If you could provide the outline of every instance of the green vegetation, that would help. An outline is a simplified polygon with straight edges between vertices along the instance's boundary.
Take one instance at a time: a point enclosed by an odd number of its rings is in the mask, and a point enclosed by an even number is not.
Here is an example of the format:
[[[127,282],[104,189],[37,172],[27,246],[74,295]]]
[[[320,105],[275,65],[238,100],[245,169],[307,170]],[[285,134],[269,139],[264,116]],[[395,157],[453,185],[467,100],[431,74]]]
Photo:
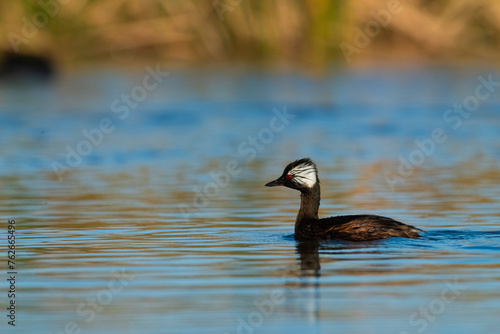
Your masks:
[[[495,60],[500,50],[500,1],[494,0],[292,0],[149,0],[142,1],[122,0],[52,0],[30,1],[6,1],[0,4],[0,32],[5,41],[2,47],[6,51],[14,49],[24,53],[49,54],[58,61],[69,63],[85,61],[127,60],[148,57],[180,62],[212,62],[233,61],[286,62],[319,65],[335,60],[348,58],[358,61],[375,58],[389,59],[400,58],[414,58],[438,60],[486,59]]]

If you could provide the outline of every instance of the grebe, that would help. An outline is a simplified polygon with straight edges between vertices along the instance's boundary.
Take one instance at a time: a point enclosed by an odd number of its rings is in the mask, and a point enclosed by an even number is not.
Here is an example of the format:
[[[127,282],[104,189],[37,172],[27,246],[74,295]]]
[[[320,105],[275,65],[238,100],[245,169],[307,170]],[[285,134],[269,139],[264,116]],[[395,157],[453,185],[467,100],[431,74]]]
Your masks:
[[[387,217],[372,215],[355,215],[337,216],[319,219],[318,214],[320,202],[320,184],[315,163],[310,158],[305,158],[295,161],[287,165],[282,175],[274,181],[267,183],[265,186],[271,187],[276,186],[283,186],[301,191],[301,205],[295,223],[295,239],[300,241],[313,240],[341,239],[351,241],[367,241],[394,237],[417,238],[421,235],[417,234],[424,231],[409,225],[407,225]]]

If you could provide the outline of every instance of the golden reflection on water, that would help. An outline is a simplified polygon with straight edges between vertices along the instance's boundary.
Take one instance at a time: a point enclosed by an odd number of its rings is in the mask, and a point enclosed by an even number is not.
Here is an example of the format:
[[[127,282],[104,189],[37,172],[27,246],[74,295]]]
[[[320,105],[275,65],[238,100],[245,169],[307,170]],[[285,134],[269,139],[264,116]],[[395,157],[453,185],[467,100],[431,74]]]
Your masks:
[[[259,174],[259,179],[246,180],[244,175],[231,181],[229,186],[220,190],[216,196],[205,196],[206,202],[197,200],[198,193],[183,184],[186,179],[177,173],[174,177],[162,174],[154,175],[158,170],[142,167],[135,171],[103,174],[94,172],[89,177],[86,171],[75,171],[63,184],[55,181],[52,173],[46,173],[41,181],[38,176],[23,177],[13,176],[3,176],[1,180],[4,187],[0,199],[14,202],[12,206],[4,208],[4,215],[16,212],[16,207],[30,203],[46,215],[51,217],[50,223],[56,223],[59,229],[78,227],[92,229],[122,219],[129,221],[134,218],[155,217],[165,215],[173,219],[172,226],[179,223],[173,218],[184,219],[182,207],[192,215],[187,215],[188,220],[205,218],[200,213],[217,211],[216,215],[221,221],[206,219],[205,223],[212,227],[223,228],[228,223],[240,219],[223,213],[227,211],[247,210],[256,215],[246,218],[259,219],[258,212],[271,214],[273,221],[267,221],[268,224],[276,224],[275,219],[282,222],[293,222],[299,203],[299,193],[289,189],[265,189],[262,184],[275,176]],[[392,191],[385,180],[384,172],[396,169],[385,161],[366,164],[355,171],[351,179],[337,179],[336,175],[345,175],[346,171],[330,166],[320,166],[320,175],[322,190],[321,215],[325,216],[357,211],[392,211],[398,209],[422,217],[441,217],[455,213],[465,214],[472,218],[480,218],[483,214],[489,217],[500,217],[500,213],[495,206],[499,201],[496,184],[500,178],[500,167],[491,163],[487,168],[478,162],[465,161],[452,167],[436,167],[418,170]],[[156,220],[150,228],[163,228],[172,222]],[[212,170],[212,166],[207,166],[200,174],[207,174]],[[91,219],[81,220],[86,215],[92,215]],[[112,215],[114,220],[101,219]],[[252,164],[249,168],[259,168]]]

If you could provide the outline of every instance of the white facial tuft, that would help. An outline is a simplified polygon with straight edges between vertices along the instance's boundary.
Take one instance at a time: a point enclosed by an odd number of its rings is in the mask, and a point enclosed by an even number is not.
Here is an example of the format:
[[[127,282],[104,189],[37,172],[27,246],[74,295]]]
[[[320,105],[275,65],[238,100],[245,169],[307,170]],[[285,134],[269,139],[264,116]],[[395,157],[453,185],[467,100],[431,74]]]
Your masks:
[[[287,173],[293,176],[293,181],[309,188],[311,188],[315,185],[317,181],[317,176],[316,178],[317,172],[315,167],[313,164],[305,163],[294,167]]]

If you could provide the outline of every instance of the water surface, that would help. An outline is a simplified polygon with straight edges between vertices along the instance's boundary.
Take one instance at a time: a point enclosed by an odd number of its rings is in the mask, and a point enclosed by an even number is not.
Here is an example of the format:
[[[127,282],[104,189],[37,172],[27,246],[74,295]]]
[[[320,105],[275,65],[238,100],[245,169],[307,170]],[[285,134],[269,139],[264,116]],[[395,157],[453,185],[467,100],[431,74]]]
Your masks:
[[[2,85],[0,123],[0,196],[5,235],[8,218],[17,220],[18,315],[16,328],[24,332],[60,333],[73,330],[91,333],[361,333],[452,333],[495,332],[499,327],[500,301],[500,186],[500,98],[496,91],[460,122],[446,120],[446,111],[474,94],[480,75],[500,78],[498,72],[478,69],[434,68],[334,71],[319,77],[304,73],[230,69],[174,71],[123,117],[111,105],[124,94],[130,94],[148,72],[103,69],[70,73],[45,86]],[[287,162],[309,155],[318,164],[322,188],[321,216],[360,213],[384,214],[428,231],[419,240],[394,239],[357,243],[334,240],[315,245],[297,243],[293,238],[293,221],[299,205],[299,194],[291,189],[263,187],[265,183],[279,176]],[[106,118],[113,130],[100,136],[95,131]],[[442,129],[445,141],[430,143],[434,129]],[[2,306],[7,306],[7,284],[3,281]],[[68,158],[71,150],[87,154]],[[427,153],[422,150],[415,141],[427,144]],[[86,134],[93,133],[95,143],[91,143]],[[10,329],[3,315],[2,328]],[[419,162],[401,167],[402,161]]]

